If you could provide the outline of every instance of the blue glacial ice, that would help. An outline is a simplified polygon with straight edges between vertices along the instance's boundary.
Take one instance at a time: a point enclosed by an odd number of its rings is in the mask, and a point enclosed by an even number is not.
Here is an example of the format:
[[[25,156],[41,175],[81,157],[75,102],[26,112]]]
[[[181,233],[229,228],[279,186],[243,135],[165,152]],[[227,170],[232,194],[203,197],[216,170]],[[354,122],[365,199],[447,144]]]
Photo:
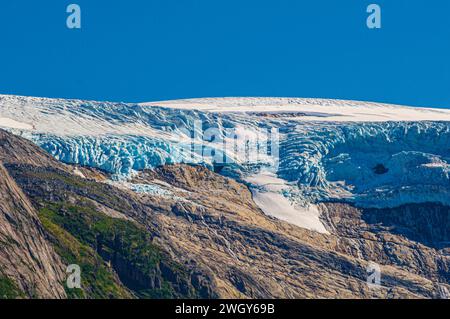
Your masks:
[[[281,113],[238,111],[229,112],[171,108],[135,104],[57,100],[0,96],[0,119],[8,119],[3,123],[26,123],[32,130],[17,126],[8,129],[30,139],[62,162],[98,168],[110,173],[117,179],[126,179],[133,172],[173,163],[191,163],[212,166],[217,156],[226,158],[236,176],[254,174],[256,170],[270,166],[275,169],[276,176],[286,181],[289,188],[284,191],[284,195],[300,201],[315,203],[322,201],[348,201],[363,206],[387,207],[409,203],[438,202],[450,205],[450,122],[437,120],[441,115],[449,118],[449,114],[439,111],[421,110],[422,114],[435,116],[436,120],[405,121],[399,120],[353,121],[339,120],[339,108],[348,108],[351,112],[396,113],[397,108],[353,103],[326,101],[288,100],[286,110]],[[242,136],[250,132],[261,131],[276,128],[280,136],[276,166],[270,156],[251,163],[231,156],[209,137],[206,144],[201,133],[208,129],[214,129],[220,139],[225,140],[227,130],[234,129],[237,133],[237,143],[242,147],[246,143]],[[310,115],[317,118],[316,108],[323,106],[320,115],[331,108],[330,119],[322,115],[313,121],[308,120],[308,112],[296,113],[292,110],[298,107],[304,110],[308,103],[312,103]],[[282,100],[263,100],[264,110],[269,109],[274,104]],[[405,114],[419,112],[414,109],[399,108]],[[228,100],[229,105],[244,103],[238,100]],[[259,148],[268,141],[262,140],[257,143]],[[352,114],[346,113],[345,118],[351,118]]]

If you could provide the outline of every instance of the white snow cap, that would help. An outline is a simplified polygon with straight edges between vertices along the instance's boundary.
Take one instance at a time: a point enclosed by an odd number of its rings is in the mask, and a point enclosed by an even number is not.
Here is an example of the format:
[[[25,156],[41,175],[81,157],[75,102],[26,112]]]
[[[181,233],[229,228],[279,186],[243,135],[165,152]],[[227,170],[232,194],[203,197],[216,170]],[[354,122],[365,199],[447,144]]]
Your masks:
[[[211,98],[191,99],[167,101],[143,103],[140,105],[149,106],[158,106],[176,109],[193,109],[206,112],[225,113],[256,113],[260,112],[277,114],[284,113],[299,113],[295,119],[301,121],[366,122],[403,121],[450,121],[450,110],[446,109],[415,107],[378,103],[355,101],[327,99],[287,98],[243,97]]]

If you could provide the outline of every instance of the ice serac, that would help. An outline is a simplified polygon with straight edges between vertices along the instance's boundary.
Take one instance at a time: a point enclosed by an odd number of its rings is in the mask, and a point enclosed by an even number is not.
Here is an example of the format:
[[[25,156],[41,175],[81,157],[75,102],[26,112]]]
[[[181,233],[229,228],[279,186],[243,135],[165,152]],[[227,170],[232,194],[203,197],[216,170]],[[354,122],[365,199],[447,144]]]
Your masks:
[[[317,129],[303,125],[289,131],[288,137],[283,141],[279,176],[298,185],[302,197],[307,198],[311,201],[336,200],[344,199],[355,202],[363,206],[392,207],[405,203],[438,202],[449,204],[450,181],[449,177],[450,141],[450,122],[385,122],[387,123],[334,124]]]
[[[123,180],[131,176],[134,172],[167,164],[191,163],[215,166],[219,157],[225,160],[227,169],[222,172],[248,182],[256,201],[267,214],[310,229],[326,232],[320,222],[316,207],[320,202],[345,201],[364,207],[395,207],[403,204],[432,202],[450,205],[450,110],[399,106],[375,103],[335,100],[283,98],[228,98],[169,101],[137,104],[35,98],[11,96],[0,96],[0,126],[33,141],[62,162],[98,168],[113,174],[115,179]],[[276,161],[272,156],[254,156],[224,150],[222,142],[230,139],[226,132],[233,130],[232,140],[239,146],[246,145],[248,138],[273,129],[278,130],[279,142]],[[260,149],[268,140],[259,139],[256,146],[247,148],[250,153]],[[212,130],[215,136],[202,134]]]

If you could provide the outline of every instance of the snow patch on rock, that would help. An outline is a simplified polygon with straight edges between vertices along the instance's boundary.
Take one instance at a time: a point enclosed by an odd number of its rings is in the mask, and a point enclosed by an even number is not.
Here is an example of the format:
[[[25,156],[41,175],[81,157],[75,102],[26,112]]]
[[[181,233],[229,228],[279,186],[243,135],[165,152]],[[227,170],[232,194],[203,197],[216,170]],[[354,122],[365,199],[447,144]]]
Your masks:
[[[249,176],[245,178],[246,182],[250,183],[250,188],[255,202],[265,214],[298,226],[304,228],[326,234],[329,234],[320,219],[320,213],[317,205],[305,203],[303,207],[285,195],[285,193],[290,187],[285,181],[277,177],[274,173],[266,171],[260,171],[258,174]]]

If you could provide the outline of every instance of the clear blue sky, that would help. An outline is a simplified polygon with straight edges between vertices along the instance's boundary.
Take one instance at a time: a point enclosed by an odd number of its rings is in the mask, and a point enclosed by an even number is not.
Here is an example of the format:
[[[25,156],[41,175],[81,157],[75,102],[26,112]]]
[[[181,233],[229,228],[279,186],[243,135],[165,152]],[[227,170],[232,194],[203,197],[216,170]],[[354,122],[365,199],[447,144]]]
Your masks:
[[[414,105],[450,107],[450,1],[446,0],[243,0],[132,0],[121,1],[93,0],[45,0],[33,1],[15,0],[0,2],[0,93],[39,96],[137,102],[179,98],[221,96],[290,96],[335,98],[369,100]],[[366,26],[366,6],[372,2],[382,5],[382,30],[369,30]],[[69,30],[66,26],[66,6],[71,3],[80,4],[82,11],[82,30]]]

